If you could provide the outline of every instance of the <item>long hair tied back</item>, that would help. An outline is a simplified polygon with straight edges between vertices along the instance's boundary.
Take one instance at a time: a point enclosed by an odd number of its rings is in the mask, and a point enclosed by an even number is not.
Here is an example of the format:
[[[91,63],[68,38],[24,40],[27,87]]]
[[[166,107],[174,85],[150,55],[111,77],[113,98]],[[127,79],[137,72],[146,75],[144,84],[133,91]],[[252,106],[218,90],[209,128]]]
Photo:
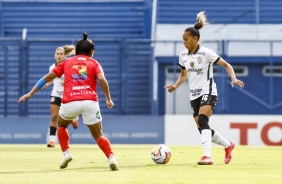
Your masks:
[[[85,31],[83,34],[83,40],[87,40],[88,35]]]
[[[92,50],[94,50],[95,47],[93,42],[91,41],[93,40],[87,39],[88,35],[85,31],[83,34],[83,38],[78,41],[76,45],[76,55],[82,54],[90,56],[92,55],[90,54]]]
[[[65,46],[57,47],[56,50],[63,50],[64,51],[66,56],[72,55],[75,54],[75,46],[73,45],[63,45]]]
[[[196,23],[194,24],[194,28],[198,30],[205,26],[205,25],[209,24],[207,21],[206,14],[205,16],[205,11],[202,11],[197,14]]]
[[[197,14],[197,18],[195,23],[193,27],[190,27],[185,30],[185,32],[189,32],[191,35],[196,36],[197,36],[199,41],[200,37],[200,33],[199,30],[203,27],[205,26],[203,25],[210,24],[207,21],[207,19],[204,11],[202,11]]]

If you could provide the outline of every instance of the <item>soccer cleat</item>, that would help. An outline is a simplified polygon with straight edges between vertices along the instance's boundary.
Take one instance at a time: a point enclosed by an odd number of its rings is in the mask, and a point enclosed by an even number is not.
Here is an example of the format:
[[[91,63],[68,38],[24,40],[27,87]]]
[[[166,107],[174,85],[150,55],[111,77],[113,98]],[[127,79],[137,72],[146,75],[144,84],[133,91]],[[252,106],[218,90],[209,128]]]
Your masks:
[[[111,170],[114,171],[118,171],[119,169],[117,162],[114,156],[115,155],[110,155],[108,158],[109,165]]]
[[[213,163],[212,159],[210,157],[204,156],[203,156],[200,161],[197,162],[198,165],[212,165]]]
[[[49,144],[48,142],[47,147],[55,147],[55,145],[54,141],[49,141]]]
[[[77,129],[78,127],[78,122],[75,118],[72,122],[72,125],[74,129]]]
[[[225,156],[224,163],[227,164],[231,161],[232,157],[232,155],[231,155],[233,148],[234,150],[235,144],[234,143],[230,141],[230,146],[229,147],[224,149],[225,151]]]
[[[72,161],[72,155],[68,152],[66,155],[65,153],[62,161],[60,165],[60,168],[63,169],[67,167],[68,165],[68,163]]]

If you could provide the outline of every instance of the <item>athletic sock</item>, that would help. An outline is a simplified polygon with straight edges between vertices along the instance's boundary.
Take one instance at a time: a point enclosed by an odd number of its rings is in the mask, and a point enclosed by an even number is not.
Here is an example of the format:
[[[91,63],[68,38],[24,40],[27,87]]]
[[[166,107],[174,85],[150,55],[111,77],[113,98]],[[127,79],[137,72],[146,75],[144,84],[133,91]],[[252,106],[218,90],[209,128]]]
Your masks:
[[[102,136],[98,138],[97,141],[96,141],[101,150],[102,150],[107,157],[108,157],[113,154],[111,147],[110,141],[104,136]]]
[[[58,127],[57,134],[60,145],[63,152],[67,150],[69,147],[69,142],[70,138],[69,136],[68,129],[64,127]]]
[[[213,136],[215,132],[213,129],[209,129],[211,130],[211,136]],[[199,126],[198,129],[201,135],[201,128]]]
[[[201,135],[201,129],[202,128],[198,127],[199,132]]]
[[[202,130],[201,131],[201,137],[202,143],[204,150],[204,156],[211,157],[211,130],[209,129],[204,129]]]
[[[216,131],[213,132],[215,132],[213,136],[212,137],[212,142],[216,144],[221,145],[226,148],[228,148],[230,145],[230,141],[229,141],[223,137]]]
[[[49,141],[51,141],[55,143],[56,143],[56,136],[54,135],[50,135],[49,137]]]
[[[51,141],[55,143],[57,138],[56,139],[56,135],[57,127],[54,127],[50,126],[49,129],[49,141]]]
[[[57,127],[50,126],[49,129],[49,135],[51,136],[52,135],[56,135]]]
[[[62,153],[65,155],[69,155],[70,153],[69,149],[67,149]]]

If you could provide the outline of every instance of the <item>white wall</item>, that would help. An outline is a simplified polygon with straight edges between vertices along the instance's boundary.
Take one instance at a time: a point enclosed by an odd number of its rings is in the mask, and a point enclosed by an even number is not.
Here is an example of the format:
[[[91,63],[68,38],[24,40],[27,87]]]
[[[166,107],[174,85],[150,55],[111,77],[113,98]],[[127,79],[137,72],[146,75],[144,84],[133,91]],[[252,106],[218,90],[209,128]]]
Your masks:
[[[213,115],[210,119],[210,127],[219,132],[223,136],[228,139],[232,141],[237,145],[263,146],[268,145],[275,145],[282,146],[282,115]],[[192,115],[165,115],[165,144],[172,145],[201,145],[201,140],[199,132],[196,126]]]
[[[270,56],[270,45],[266,42],[262,42],[258,43],[252,41],[267,41],[271,40],[280,41],[280,42],[273,44],[273,56],[282,56],[281,48],[282,44],[282,25],[273,25],[263,24],[259,25],[249,24],[232,24],[228,25],[216,24],[207,25],[201,29],[201,40],[205,46],[210,48],[217,52],[218,52],[220,46],[219,46],[214,43],[206,43],[205,41],[232,40],[242,41],[240,42],[235,42],[229,45],[228,50],[228,56],[248,56],[252,55],[257,56]],[[169,56],[178,55],[181,50],[184,49],[182,42],[182,35],[185,29],[194,25],[186,24],[158,24],[156,27],[156,33],[155,40],[160,41],[181,41],[177,46],[176,53],[174,53],[174,49],[173,44],[169,43],[162,43],[156,44],[155,51],[155,56]]]
[[[193,109],[192,109],[190,104],[190,100],[189,96],[190,96],[188,81],[186,80],[177,90],[172,93],[167,92],[167,89],[165,92],[165,114],[191,114],[193,113]],[[176,80],[167,76],[165,85],[174,84]]]

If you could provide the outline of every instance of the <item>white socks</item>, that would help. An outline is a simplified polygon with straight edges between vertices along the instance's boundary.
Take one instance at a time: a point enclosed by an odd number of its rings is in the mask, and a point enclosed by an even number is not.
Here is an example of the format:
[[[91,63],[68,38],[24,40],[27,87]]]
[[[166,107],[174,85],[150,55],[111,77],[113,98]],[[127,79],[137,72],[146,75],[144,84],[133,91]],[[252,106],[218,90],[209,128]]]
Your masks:
[[[212,142],[216,144],[221,145],[226,148],[228,148],[230,145],[230,141],[229,141],[223,137],[217,132],[214,130],[214,134],[211,140],[212,140]]]
[[[230,145],[230,141],[229,141],[220,135],[218,132],[214,131],[214,134],[211,138],[211,134],[212,134],[210,129],[203,129],[201,132],[201,139],[204,150],[204,156],[210,157],[211,159],[211,142],[215,143],[216,144],[221,145],[225,148],[228,148]]]
[[[56,135],[49,135],[49,141],[53,141],[52,142],[56,143]]]
[[[211,130],[209,129],[203,129],[201,132],[201,137],[202,143],[204,150],[204,156],[210,157],[211,159]]]
[[[70,150],[68,149],[63,152],[64,156],[67,155],[71,154],[70,153]]]

